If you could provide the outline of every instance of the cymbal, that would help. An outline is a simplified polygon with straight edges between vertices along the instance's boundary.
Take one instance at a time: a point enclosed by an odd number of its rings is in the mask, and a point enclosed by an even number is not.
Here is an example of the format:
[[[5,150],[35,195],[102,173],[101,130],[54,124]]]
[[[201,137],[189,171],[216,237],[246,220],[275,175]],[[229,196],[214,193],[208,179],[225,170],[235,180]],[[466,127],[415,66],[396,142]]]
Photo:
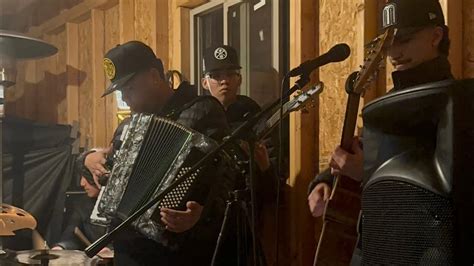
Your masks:
[[[19,208],[6,204],[1,204],[0,209],[1,207],[0,218],[0,236],[10,236],[15,235],[14,231],[27,228],[31,229],[35,229],[37,224],[35,219],[32,215],[25,211]]]
[[[36,38],[30,37],[21,33],[14,32],[12,31],[0,30],[0,56],[4,56],[11,57],[17,59],[35,59],[50,56],[56,53],[58,50],[56,47],[42,40]]]
[[[96,257],[91,259],[82,251],[76,250],[26,250],[24,251],[16,251],[16,255],[14,260],[19,263],[29,265],[44,265],[45,262],[48,262],[47,265],[97,265],[97,262],[101,259]]]

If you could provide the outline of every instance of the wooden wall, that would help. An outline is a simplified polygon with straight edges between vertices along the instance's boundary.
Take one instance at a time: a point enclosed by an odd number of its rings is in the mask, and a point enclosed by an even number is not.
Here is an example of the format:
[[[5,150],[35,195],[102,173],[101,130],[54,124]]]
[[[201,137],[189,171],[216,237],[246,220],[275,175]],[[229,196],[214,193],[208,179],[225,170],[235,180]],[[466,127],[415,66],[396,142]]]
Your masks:
[[[169,62],[168,43],[168,0],[87,0],[77,1],[72,5],[51,5],[47,8],[25,9],[23,16],[37,18],[29,21],[30,25],[10,25],[12,29],[26,29],[27,33],[51,43],[60,50],[55,56],[35,61],[18,63],[19,72],[16,86],[7,91],[6,113],[42,122],[69,124],[78,120],[81,134],[81,146],[103,146],[108,144],[117,125],[117,108],[114,96],[100,97],[108,84],[103,71],[103,56],[106,51],[120,43],[135,39],[145,42],[154,49],[158,57],[162,58],[166,68]],[[44,16],[45,11],[51,16]],[[47,1],[57,3],[63,1]]]

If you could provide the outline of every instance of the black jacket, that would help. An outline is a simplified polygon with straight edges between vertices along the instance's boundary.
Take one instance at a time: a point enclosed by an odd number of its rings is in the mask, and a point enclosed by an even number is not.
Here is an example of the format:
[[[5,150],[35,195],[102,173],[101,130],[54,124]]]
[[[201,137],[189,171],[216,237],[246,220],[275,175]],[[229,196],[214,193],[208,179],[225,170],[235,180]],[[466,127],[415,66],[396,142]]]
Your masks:
[[[106,232],[106,228],[101,226],[95,225],[91,223],[89,218],[91,214],[93,208],[97,198],[92,199],[84,195],[72,211],[72,213],[67,222],[66,228],[64,230],[62,234],[59,242],[53,246],[59,246],[67,250],[82,250],[87,246],[73,233],[76,227],[82,231],[88,240],[92,242],[96,240]]]
[[[128,228],[114,239],[115,259],[115,265],[209,265],[220,228],[228,193],[232,186],[228,178],[225,182],[216,182],[211,188],[200,220],[192,229],[178,234],[170,233],[176,239],[172,248],[160,244],[143,236],[132,228]],[[212,96],[197,97],[196,88],[184,81],[177,89],[174,94],[157,115],[164,116],[214,139],[219,140],[229,132],[224,110],[221,104]],[[219,178],[226,174],[231,175],[229,169],[210,169],[205,174],[212,174]],[[120,138],[119,134],[115,134],[115,141]],[[116,148],[121,145],[112,145]],[[111,154],[115,153],[114,149]]]

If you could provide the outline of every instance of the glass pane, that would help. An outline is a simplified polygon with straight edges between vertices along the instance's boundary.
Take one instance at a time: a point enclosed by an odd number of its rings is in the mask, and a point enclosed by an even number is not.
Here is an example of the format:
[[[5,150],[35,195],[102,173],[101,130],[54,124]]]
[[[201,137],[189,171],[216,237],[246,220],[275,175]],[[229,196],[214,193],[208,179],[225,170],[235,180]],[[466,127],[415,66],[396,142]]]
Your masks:
[[[245,47],[246,24],[245,17],[245,12],[246,4],[235,4],[237,5],[230,6],[228,10],[228,29],[227,33],[228,45],[229,45],[236,49],[242,68],[241,72],[242,76],[242,84],[238,93],[242,95],[249,95],[247,76],[248,69],[247,67],[246,54],[243,52],[249,47]],[[244,48],[243,50],[240,48]]]
[[[274,48],[272,44],[273,37],[272,34],[272,5],[274,1],[269,0],[265,1],[256,0],[252,0],[249,17],[249,42],[249,65],[250,69],[249,73],[250,89],[250,97],[257,101],[260,105],[264,106],[272,102],[279,97],[279,90],[280,84],[279,79],[278,70],[274,68],[272,58]]]
[[[196,35],[197,45],[195,62],[196,66],[196,70],[194,83],[200,88],[199,91],[202,92],[200,81],[203,74],[202,71],[203,54],[206,49],[212,46],[222,44],[224,40],[223,21],[223,9],[222,4],[216,8],[209,11],[201,15],[197,16],[195,24],[197,28],[195,29]]]

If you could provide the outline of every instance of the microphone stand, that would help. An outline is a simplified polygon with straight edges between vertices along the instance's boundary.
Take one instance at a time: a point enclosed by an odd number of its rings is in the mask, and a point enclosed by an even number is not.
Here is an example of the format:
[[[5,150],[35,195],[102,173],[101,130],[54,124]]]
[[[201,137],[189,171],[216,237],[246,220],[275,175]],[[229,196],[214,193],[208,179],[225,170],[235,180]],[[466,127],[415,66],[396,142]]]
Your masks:
[[[176,179],[165,189],[154,198],[148,201],[121,223],[109,232],[98,239],[84,250],[87,256],[92,257],[96,255],[99,251],[112,241],[115,235],[122,231],[148,210],[160,201],[170,192],[188,178],[203,165],[214,158],[216,154],[229,144],[237,139],[245,139],[245,137],[249,132],[253,131],[252,128],[273,109],[280,103],[280,99],[279,99],[260,112],[256,114],[233,131],[232,134],[224,138],[222,142],[203,157],[199,161],[195,163],[193,167],[180,177]],[[309,81],[308,74],[300,76],[302,77],[296,83],[282,98],[286,100],[293,93],[297,90],[303,88]]]

